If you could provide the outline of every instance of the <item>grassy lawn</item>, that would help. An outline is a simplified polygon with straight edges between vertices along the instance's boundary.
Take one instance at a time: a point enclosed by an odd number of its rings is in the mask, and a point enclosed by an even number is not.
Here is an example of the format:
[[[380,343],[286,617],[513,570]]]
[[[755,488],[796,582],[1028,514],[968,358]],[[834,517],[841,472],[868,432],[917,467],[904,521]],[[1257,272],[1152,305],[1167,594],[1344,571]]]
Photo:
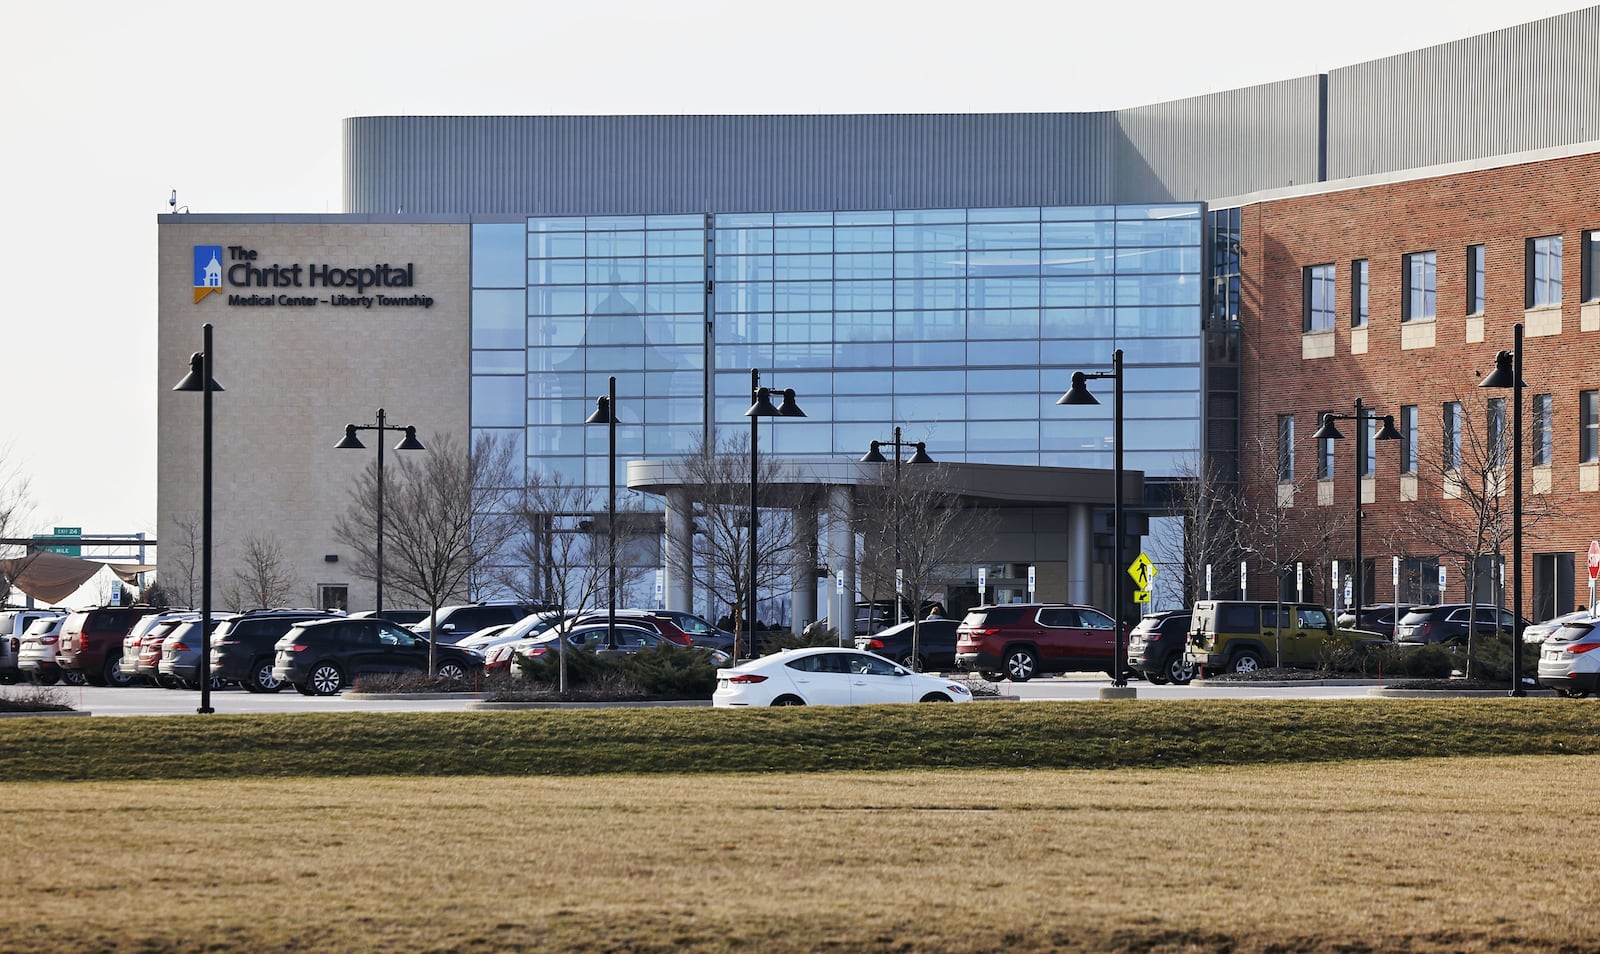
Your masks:
[[[11,912],[0,952],[607,951],[1201,952],[1592,951],[1600,928],[1566,793],[1584,793],[1600,771],[1600,757],[1538,756],[1149,769],[607,775],[567,777],[379,777],[3,784],[11,824],[0,850]]]
[[[9,911],[0,952],[607,951],[1095,951],[1170,952],[1583,951],[1597,948],[1583,797],[1600,771],[1600,706],[1561,700],[1091,702],[743,711],[696,709],[0,720],[0,792],[8,822],[0,853]]]

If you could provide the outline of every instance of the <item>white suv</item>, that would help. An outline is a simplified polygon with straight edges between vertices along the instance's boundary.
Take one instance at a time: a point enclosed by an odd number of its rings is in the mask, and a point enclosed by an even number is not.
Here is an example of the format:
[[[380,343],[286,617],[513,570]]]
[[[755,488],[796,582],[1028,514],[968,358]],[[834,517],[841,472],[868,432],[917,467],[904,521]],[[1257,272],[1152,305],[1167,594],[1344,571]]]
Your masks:
[[[63,612],[47,609],[7,608],[0,611],[0,683],[12,683],[23,677],[18,665],[18,656],[23,636],[34,622],[41,619],[57,619],[65,616]]]
[[[67,615],[36,619],[23,635],[16,656],[20,676],[40,685],[52,685],[64,678],[69,684],[80,685],[85,682],[83,672],[63,672],[56,663],[56,650]]]

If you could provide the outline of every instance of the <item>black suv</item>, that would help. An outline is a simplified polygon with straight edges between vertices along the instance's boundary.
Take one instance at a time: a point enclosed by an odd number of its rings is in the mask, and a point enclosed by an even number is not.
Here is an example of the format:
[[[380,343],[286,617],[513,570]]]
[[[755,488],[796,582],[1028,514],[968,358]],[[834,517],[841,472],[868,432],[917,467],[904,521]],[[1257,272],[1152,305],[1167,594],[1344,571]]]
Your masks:
[[[1357,629],[1381,634],[1392,638],[1395,633],[1396,624],[1413,608],[1411,604],[1383,604],[1362,606],[1359,621],[1352,610],[1347,609],[1339,614],[1336,621],[1339,627],[1349,629]]]
[[[426,616],[410,628],[427,639],[437,627],[437,641],[441,644],[452,644],[482,629],[495,625],[516,623],[525,617],[552,608],[543,605],[515,602],[481,602],[440,607],[435,621]]]
[[[1156,685],[1167,684],[1188,685],[1195,675],[1195,666],[1186,659],[1185,653],[1191,614],[1187,609],[1160,612],[1143,616],[1130,633],[1128,645],[1128,665]]]
[[[280,609],[252,611],[223,618],[211,635],[210,673],[212,677],[235,681],[248,691],[258,693],[279,692],[285,685],[272,674],[276,643],[296,624],[311,620],[333,618],[331,614],[313,609],[297,610]]]
[[[277,643],[272,677],[292,685],[303,695],[332,695],[353,683],[360,674],[426,672],[430,645],[426,638],[386,620],[338,618],[310,620],[296,624]],[[483,660],[474,653],[443,645],[435,647],[437,674],[447,680],[464,681],[481,677]]]
[[[1469,625],[1480,635],[1488,635],[1497,631],[1518,634],[1531,623],[1491,604],[1466,604],[1462,603],[1414,607],[1401,618],[1395,629],[1396,642],[1405,646],[1432,644],[1465,644]]]

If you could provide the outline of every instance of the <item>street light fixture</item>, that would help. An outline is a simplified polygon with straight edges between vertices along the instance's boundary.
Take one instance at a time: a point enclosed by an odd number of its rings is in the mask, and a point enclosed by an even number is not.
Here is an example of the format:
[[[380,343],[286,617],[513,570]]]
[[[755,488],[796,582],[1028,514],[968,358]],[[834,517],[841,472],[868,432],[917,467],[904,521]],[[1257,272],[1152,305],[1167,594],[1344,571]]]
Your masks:
[[[1086,381],[1110,378],[1113,382],[1113,510],[1114,564],[1111,575],[1113,579],[1113,609],[1112,614],[1115,645],[1113,687],[1120,690],[1126,687],[1126,651],[1122,630],[1124,560],[1123,541],[1125,526],[1123,494],[1123,421],[1124,417],[1123,382],[1123,351],[1119,348],[1112,352],[1112,371],[1088,373],[1077,371],[1073,373],[1070,390],[1057,401],[1057,405],[1096,405],[1100,403],[1087,388]]]
[[[751,470],[750,475],[749,544],[747,609],[745,627],[749,635],[750,656],[754,658],[754,628],[757,606],[757,588],[756,584],[758,552],[757,544],[758,522],[758,422],[761,417],[806,417],[795,401],[795,392],[793,388],[782,390],[783,400],[781,406],[774,406],[771,400],[773,389],[760,386],[760,370],[751,368],[752,406],[744,413],[751,420],[750,451]],[[735,641],[733,663],[738,663],[737,641]]]
[[[1510,388],[1513,392],[1513,504],[1513,559],[1512,576],[1514,617],[1519,621],[1522,617],[1522,464],[1523,439],[1522,434],[1522,391],[1526,384],[1522,381],[1524,325],[1518,322],[1514,327],[1513,350],[1497,352],[1495,369],[1478,386],[1489,388]],[[1521,697],[1526,695],[1523,680],[1521,637],[1512,627],[1512,696]]]
[[[894,510],[894,549],[896,576],[895,598],[895,621],[898,626],[903,620],[899,577],[901,570],[900,504],[899,495],[901,468],[901,448],[915,448],[915,452],[907,462],[914,464],[930,464],[935,461],[926,453],[925,441],[909,442],[902,440],[902,428],[897,424],[893,429],[893,441],[871,440],[868,453],[861,458],[861,463],[884,463],[888,461],[881,452],[882,447],[891,445],[894,449],[894,480],[895,498],[892,503]]]
[[[1356,444],[1354,538],[1354,563],[1352,601],[1356,627],[1360,628],[1360,613],[1363,603],[1364,565],[1362,533],[1363,518],[1361,482],[1362,478],[1361,469],[1365,464],[1367,453],[1367,420],[1378,419],[1371,409],[1365,406],[1362,399],[1358,397],[1355,402],[1355,414],[1343,415],[1329,412],[1322,415],[1321,425],[1312,436],[1313,440],[1338,439],[1344,437],[1334,424],[1335,420],[1353,420],[1357,422]],[[1381,428],[1376,436],[1376,440],[1400,440],[1403,436],[1395,427],[1393,415],[1383,415]]]
[[[596,410],[586,419],[585,424],[606,424],[608,429],[608,572],[609,604],[606,649],[613,652],[616,648],[616,634],[615,630],[617,595],[616,518],[616,376],[610,376],[608,384],[608,394],[596,398]]]
[[[202,392],[203,417],[202,476],[202,569],[201,646],[199,678],[201,698],[198,714],[209,714],[215,712],[210,703],[210,641],[212,574],[213,450],[213,408],[212,393],[224,390],[214,379],[213,325],[206,322],[203,326],[203,350],[191,355],[189,372],[172,390],[183,392]]]
[[[395,450],[425,450],[424,446],[416,439],[414,426],[393,425],[386,423],[386,411],[380,407],[377,412],[375,425],[363,425],[347,424],[344,438],[334,446],[338,449],[364,449],[365,445],[356,437],[359,431],[378,431],[377,454],[376,546],[376,612],[381,615],[383,608],[383,585],[384,565],[383,552],[384,530],[384,431],[404,431],[405,436]]]

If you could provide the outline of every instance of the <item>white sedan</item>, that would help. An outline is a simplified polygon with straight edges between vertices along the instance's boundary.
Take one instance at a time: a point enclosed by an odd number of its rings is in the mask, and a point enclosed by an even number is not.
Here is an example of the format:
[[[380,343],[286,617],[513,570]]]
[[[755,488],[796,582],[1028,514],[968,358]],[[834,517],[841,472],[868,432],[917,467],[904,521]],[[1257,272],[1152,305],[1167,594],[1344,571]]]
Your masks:
[[[714,707],[808,705],[838,705],[925,702],[969,702],[972,698],[970,690],[959,682],[915,672],[869,652],[826,647],[782,651],[732,668],[717,670],[718,686],[713,695]]]

